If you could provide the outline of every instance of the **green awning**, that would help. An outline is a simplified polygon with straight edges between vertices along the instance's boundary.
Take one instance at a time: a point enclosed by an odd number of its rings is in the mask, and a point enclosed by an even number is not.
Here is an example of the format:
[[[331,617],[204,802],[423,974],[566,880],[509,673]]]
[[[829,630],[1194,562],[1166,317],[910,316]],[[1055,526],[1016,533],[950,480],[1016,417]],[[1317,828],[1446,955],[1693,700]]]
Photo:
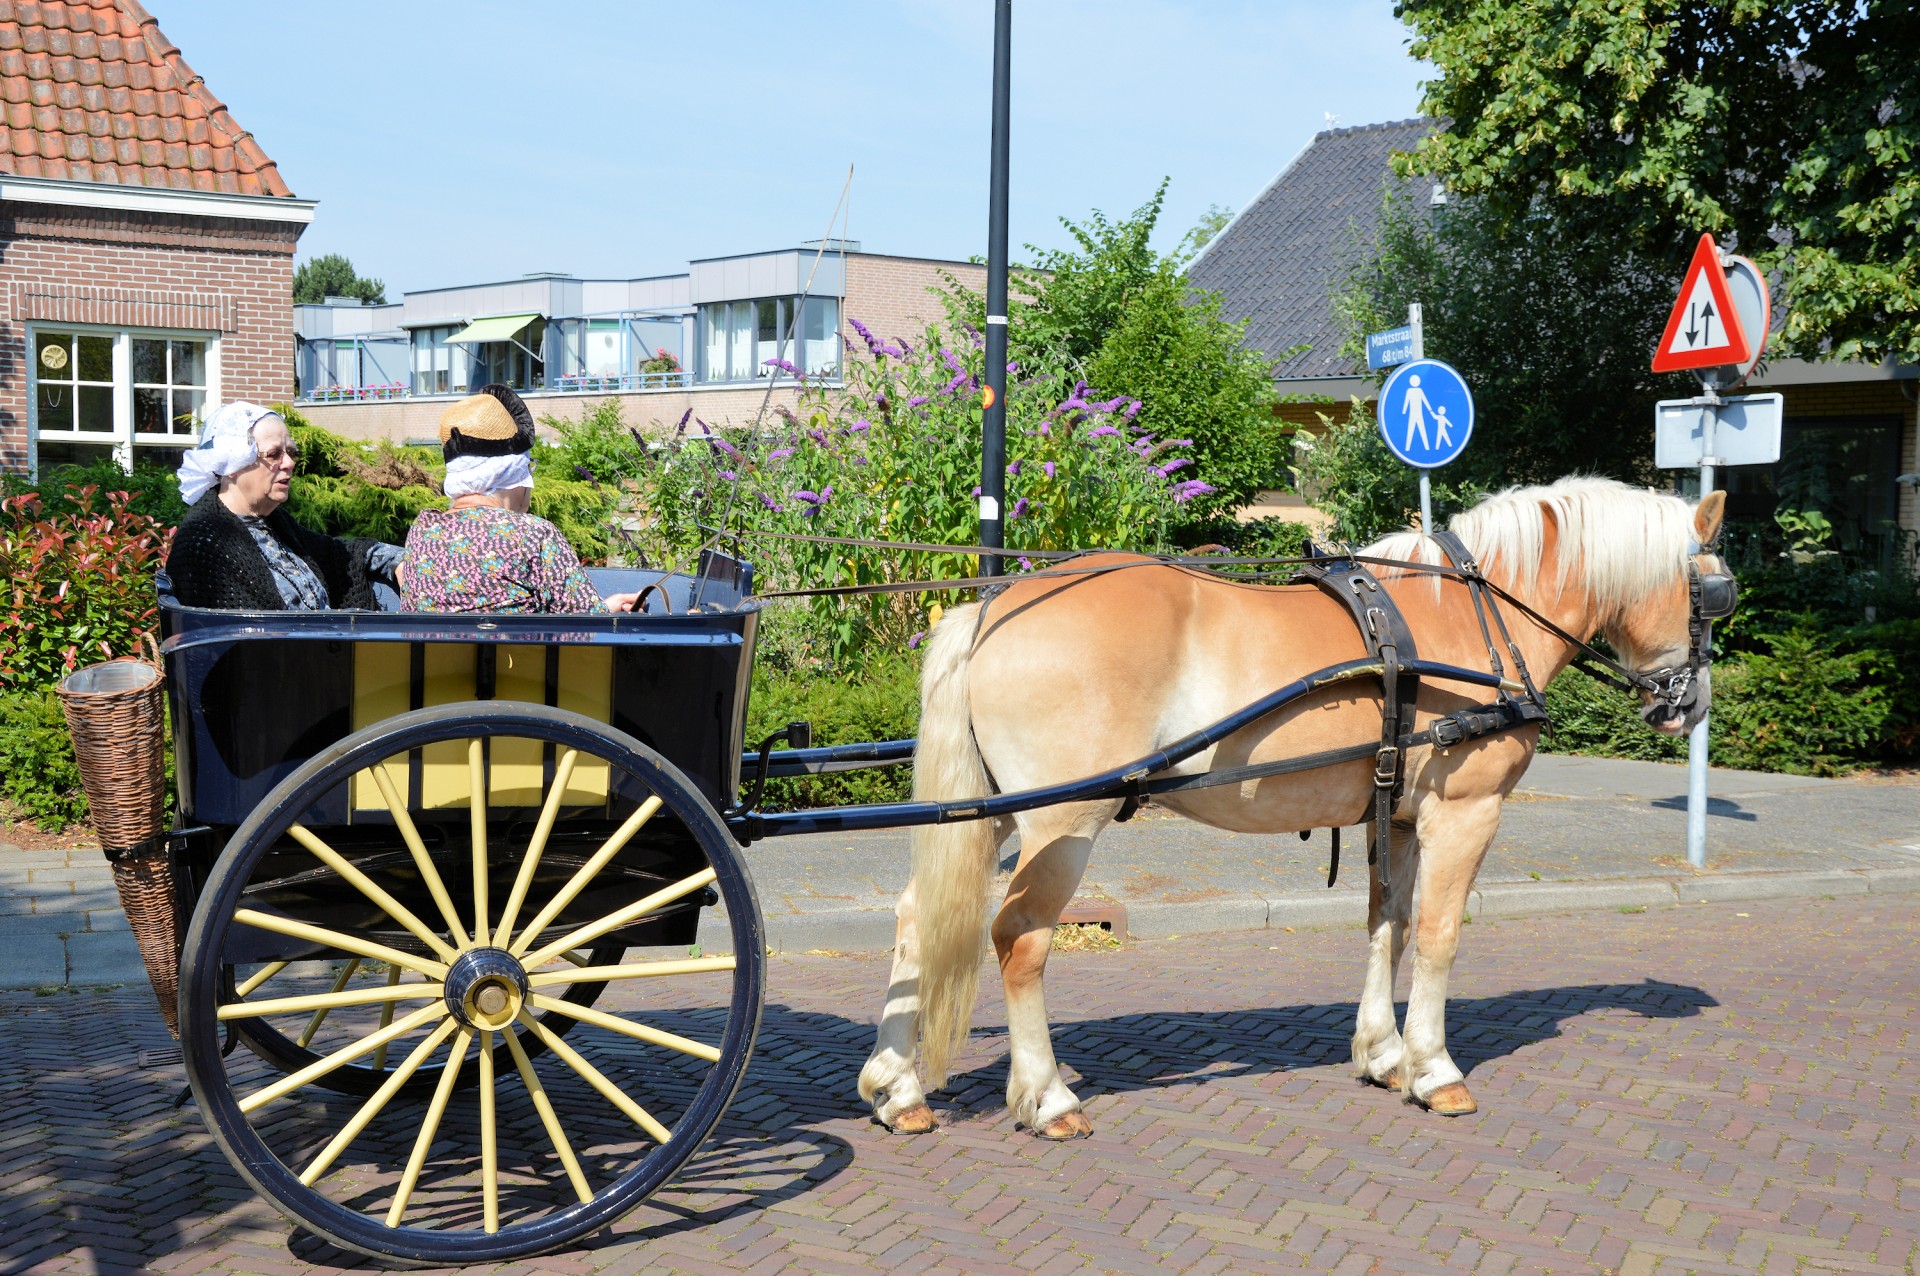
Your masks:
[[[536,313],[498,316],[474,320],[463,329],[446,339],[451,343],[474,343],[512,341],[534,320],[542,316]]]

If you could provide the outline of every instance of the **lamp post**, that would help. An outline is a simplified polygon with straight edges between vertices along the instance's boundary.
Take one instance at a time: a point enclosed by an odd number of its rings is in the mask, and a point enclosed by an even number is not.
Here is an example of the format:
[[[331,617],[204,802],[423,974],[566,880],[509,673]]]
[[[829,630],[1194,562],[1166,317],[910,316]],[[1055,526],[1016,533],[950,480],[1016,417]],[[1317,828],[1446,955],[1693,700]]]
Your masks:
[[[996,0],[990,176],[988,270],[984,342],[986,371],[983,418],[982,473],[979,506],[979,544],[990,549],[1004,548],[1005,475],[1006,471],[1005,404],[1008,351],[1007,303],[1008,255],[1007,216],[1008,186],[1010,45],[1011,0]],[[996,555],[981,555],[980,575],[1001,575],[1004,561]]]

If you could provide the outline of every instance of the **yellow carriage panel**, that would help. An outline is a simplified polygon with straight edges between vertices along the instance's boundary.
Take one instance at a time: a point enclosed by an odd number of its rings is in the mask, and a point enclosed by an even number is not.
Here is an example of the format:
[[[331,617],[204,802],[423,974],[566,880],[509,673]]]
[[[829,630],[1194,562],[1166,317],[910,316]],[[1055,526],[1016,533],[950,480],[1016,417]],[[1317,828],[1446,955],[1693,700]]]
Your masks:
[[[578,713],[597,721],[612,724],[613,651],[610,647],[573,645],[558,648],[559,663],[557,702],[556,707]],[[583,758],[573,771],[565,800],[568,805],[595,805],[607,802],[609,786],[609,767],[605,761]]]
[[[489,742],[489,803],[498,806],[538,806],[544,801],[547,748],[540,742],[526,739],[497,737]],[[547,691],[546,669],[548,649],[535,645],[507,645],[496,648],[494,699],[545,704]]]
[[[356,732],[411,709],[411,650],[405,643],[365,642],[353,644],[353,675],[352,729]],[[380,791],[372,775],[364,770],[355,774],[350,782],[349,809],[387,809]],[[385,760],[391,774],[405,793],[407,757],[403,754]]]

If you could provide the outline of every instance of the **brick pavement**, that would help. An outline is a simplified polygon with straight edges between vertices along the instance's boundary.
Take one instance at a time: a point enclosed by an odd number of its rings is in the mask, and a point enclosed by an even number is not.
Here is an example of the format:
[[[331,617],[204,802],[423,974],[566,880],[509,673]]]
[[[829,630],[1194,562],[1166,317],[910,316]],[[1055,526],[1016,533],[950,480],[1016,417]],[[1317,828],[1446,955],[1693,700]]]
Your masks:
[[[1913,1049],[1920,943],[1908,899],[1857,896],[1473,921],[1453,987],[1453,1044],[1483,1111],[1448,1122],[1349,1080],[1344,1063],[1362,952],[1353,933],[1272,931],[1136,943],[1116,954],[1058,954],[1051,995],[1058,1049],[1098,1127],[1092,1141],[1050,1146],[1014,1130],[1001,1104],[1005,1043],[1001,1005],[990,991],[955,1088],[935,1098],[948,1126],[938,1135],[895,1139],[861,1117],[851,1090],[886,971],[878,957],[778,957],[759,1055],[714,1143],[666,1191],[588,1248],[491,1270],[557,1272],[1143,1271],[1912,1273],[1920,1253],[1920,1064]],[[191,1110],[170,1109],[178,1071],[134,1068],[134,1047],[165,1043],[143,987],[0,995],[0,1111],[0,1272],[323,1272],[348,1259],[291,1228],[229,1170]]]

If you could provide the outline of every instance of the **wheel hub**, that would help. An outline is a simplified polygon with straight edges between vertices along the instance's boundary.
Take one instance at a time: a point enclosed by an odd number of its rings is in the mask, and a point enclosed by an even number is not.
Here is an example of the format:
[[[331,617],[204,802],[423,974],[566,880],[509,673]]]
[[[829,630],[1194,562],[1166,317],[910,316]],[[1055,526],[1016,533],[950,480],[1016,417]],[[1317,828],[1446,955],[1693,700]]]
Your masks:
[[[513,1023],[530,994],[530,984],[522,964],[506,950],[494,947],[479,947],[462,952],[450,966],[445,981],[445,1001],[452,1015],[463,1024],[474,1029],[499,1030]]]

